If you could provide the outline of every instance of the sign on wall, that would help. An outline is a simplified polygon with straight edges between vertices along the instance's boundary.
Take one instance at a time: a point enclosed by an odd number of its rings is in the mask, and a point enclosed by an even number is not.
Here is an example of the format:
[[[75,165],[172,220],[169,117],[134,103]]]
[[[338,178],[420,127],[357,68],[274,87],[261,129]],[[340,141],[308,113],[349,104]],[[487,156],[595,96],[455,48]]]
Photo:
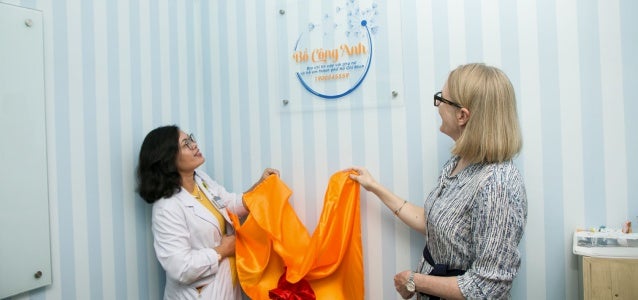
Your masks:
[[[348,95],[358,88],[364,82],[373,61],[374,45],[374,36],[378,29],[375,20],[378,15],[377,6],[374,2],[363,8],[358,1],[347,0],[336,5],[333,12],[325,13],[320,21],[309,21],[308,25],[300,34],[292,50],[291,59],[294,65],[293,69],[299,82],[308,92],[321,98],[330,100],[340,98]]]

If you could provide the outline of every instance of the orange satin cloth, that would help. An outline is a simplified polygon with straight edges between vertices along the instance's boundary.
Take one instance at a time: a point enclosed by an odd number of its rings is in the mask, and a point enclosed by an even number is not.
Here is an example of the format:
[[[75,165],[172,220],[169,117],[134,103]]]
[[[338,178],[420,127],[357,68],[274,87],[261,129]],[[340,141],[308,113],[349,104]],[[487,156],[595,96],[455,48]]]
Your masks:
[[[288,202],[292,191],[276,176],[270,176],[251,191],[243,196],[250,213],[242,226],[236,216],[231,216],[236,230],[236,258],[238,274],[242,288],[251,299],[269,299],[267,291],[277,288],[278,280],[287,267],[286,280],[294,284],[302,279],[307,280],[313,289],[317,299],[364,299],[364,281],[360,218],[359,185],[347,176],[352,172],[340,171],[331,176],[325,196],[323,210],[318,224],[312,238]]]

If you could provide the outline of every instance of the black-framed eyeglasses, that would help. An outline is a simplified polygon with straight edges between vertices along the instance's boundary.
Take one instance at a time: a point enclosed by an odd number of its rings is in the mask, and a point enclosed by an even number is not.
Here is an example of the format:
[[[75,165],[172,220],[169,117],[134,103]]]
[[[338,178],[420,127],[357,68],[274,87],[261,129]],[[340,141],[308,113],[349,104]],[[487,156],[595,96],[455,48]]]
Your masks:
[[[182,140],[184,141],[183,146],[184,146],[191,150],[195,150],[196,145],[197,143],[193,134],[192,133],[188,135],[186,139]]]
[[[436,93],[435,93],[433,97],[434,101],[434,106],[437,107],[439,106],[441,102],[454,106],[458,108],[462,108],[464,107],[459,104],[450,100],[446,99],[442,97],[442,92],[440,91]]]

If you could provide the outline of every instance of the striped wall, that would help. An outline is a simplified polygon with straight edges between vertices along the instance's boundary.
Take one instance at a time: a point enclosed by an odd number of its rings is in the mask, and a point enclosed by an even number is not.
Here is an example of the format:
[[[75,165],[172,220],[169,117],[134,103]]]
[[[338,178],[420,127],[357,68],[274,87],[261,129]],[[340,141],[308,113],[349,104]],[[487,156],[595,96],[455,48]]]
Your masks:
[[[45,55],[53,278],[52,286],[12,297],[18,299],[160,299],[165,278],[154,256],[149,227],[149,206],[134,194],[134,169],[141,140],[148,131],[162,124],[176,124],[195,134],[207,159],[206,170],[231,190],[240,191],[250,186],[265,166],[277,167],[294,193],[290,201],[311,232],[316,225],[329,175],[354,164],[368,167],[378,180],[412,203],[421,204],[448,156],[452,141],[438,131],[440,120],[430,97],[441,88],[449,71],[460,64],[480,61],[503,68],[515,86],[525,145],[517,161],[525,176],[529,202],[528,226],[521,247],[524,264],[511,292],[514,299],[578,299],[577,260],[571,253],[571,232],[579,226],[619,226],[626,218],[638,224],[638,159],[630,153],[637,153],[638,77],[638,3],[632,0],[496,0],[376,1],[378,33],[374,37],[374,57],[369,75],[357,91],[338,101],[327,102],[311,96],[295,79],[290,57],[299,32],[348,0],[305,1],[71,0],[0,0],[43,11],[45,23]],[[398,299],[391,279],[396,272],[416,266],[424,239],[401,223],[371,194],[363,192],[362,201],[366,299]],[[352,1],[363,8],[371,6],[371,1]]]

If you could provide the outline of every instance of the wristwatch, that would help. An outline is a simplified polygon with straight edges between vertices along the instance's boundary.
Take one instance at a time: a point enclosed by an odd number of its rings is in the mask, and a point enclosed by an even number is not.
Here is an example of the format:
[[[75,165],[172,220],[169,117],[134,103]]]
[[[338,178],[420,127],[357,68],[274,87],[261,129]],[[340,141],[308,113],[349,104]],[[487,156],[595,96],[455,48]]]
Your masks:
[[[412,293],[415,292],[415,288],[414,277],[414,272],[411,272],[407,281],[405,285],[407,290],[408,291]]]

